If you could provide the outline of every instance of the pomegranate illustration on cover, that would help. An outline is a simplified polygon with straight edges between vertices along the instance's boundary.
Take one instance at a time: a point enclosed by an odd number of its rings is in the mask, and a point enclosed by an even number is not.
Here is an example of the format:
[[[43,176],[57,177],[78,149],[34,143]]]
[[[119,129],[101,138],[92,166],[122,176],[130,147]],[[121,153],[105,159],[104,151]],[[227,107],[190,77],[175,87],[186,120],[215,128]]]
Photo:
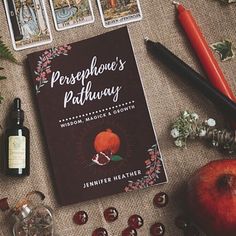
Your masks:
[[[56,47],[28,55],[28,61],[31,74],[32,88],[35,92],[35,97],[48,150],[48,156],[52,168],[58,201],[62,206],[122,192],[126,192],[141,189],[163,183],[167,181],[164,165],[150,117],[129,36],[129,30],[125,27],[83,41]]]
[[[120,145],[120,139],[118,135],[114,133],[113,133],[111,129],[107,129],[106,131],[103,131],[96,135],[94,142],[94,147],[97,153],[96,153],[92,159],[93,162],[101,166],[106,165],[111,161],[121,161],[122,159],[122,157],[118,155],[114,155],[118,152]]]

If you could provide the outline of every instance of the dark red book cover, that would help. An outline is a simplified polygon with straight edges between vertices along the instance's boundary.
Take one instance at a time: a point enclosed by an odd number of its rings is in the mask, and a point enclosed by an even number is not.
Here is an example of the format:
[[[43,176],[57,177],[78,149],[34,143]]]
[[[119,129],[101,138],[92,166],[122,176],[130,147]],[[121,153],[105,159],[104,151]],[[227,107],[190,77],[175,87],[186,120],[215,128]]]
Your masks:
[[[28,55],[28,60],[31,71],[31,78],[34,87],[41,120],[49,152],[49,156],[52,167],[59,203],[65,205],[79,202],[122,192],[126,192],[147,187],[166,182],[167,180],[162,158],[160,152],[150,117],[127,28],[125,27],[87,40],[53,48]]]

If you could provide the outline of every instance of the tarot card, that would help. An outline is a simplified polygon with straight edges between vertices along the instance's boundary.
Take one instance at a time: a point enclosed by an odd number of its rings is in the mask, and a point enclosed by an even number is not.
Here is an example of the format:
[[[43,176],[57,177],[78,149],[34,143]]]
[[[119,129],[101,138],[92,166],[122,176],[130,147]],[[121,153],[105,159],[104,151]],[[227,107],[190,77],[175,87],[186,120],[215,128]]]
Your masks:
[[[142,14],[139,0],[97,0],[100,13],[104,27],[108,28],[109,27],[120,25],[132,22],[141,20],[142,18]]]
[[[87,24],[94,22],[94,14],[92,9],[91,2],[90,0],[50,0],[50,3],[53,15],[56,30],[60,31],[63,30]]]
[[[46,13],[46,9],[43,0],[4,0],[5,8],[13,46],[15,50],[20,50],[34,47],[50,43],[52,40],[51,32],[49,27],[48,18]]]

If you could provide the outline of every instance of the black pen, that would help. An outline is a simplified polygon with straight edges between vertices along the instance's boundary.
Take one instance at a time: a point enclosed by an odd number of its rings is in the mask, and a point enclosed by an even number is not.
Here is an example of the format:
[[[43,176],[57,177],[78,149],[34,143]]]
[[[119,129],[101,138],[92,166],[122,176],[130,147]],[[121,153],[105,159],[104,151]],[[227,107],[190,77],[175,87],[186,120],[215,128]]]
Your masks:
[[[168,49],[165,46],[158,42],[154,42],[145,37],[146,46],[148,50],[160,61],[165,64],[177,74],[191,82],[191,85],[197,88],[208,98],[222,110],[227,113],[227,116],[231,117],[236,118],[236,104],[230,99],[223,94],[218,90],[211,85],[198,73],[183,61],[175,55]]]

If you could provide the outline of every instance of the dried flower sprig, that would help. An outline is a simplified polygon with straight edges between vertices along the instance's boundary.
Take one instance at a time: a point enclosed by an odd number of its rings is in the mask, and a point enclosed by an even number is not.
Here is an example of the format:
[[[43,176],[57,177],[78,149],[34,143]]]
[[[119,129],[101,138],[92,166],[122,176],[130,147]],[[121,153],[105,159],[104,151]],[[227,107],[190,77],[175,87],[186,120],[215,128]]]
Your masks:
[[[187,141],[189,139],[198,139],[196,138],[208,140],[213,146],[222,148],[231,154],[236,152],[236,131],[229,131],[225,129],[224,130],[220,130],[216,128],[216,122],[214,119],[210,118],[202,122],[199,120],[199,116],[195,113],[184,111],[176,120],[173,125],[171,131],[171,135],[175,140],[174,142],[176,146],[181,148],[186,147]]]

